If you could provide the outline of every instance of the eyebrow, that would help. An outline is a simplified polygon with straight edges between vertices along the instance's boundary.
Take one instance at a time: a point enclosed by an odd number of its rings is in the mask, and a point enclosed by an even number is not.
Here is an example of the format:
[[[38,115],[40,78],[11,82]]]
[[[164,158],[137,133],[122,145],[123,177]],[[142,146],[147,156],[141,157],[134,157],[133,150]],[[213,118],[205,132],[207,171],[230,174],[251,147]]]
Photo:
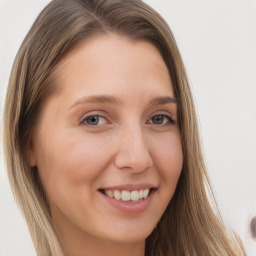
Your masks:
[[[173,97],[165,96],[161,96],[163,97],[157,97],[152,99],[149,104],[150,106],[159,105],[163,105],[171,103],[173,103],[177,104],[177,99]]]
[[[91,96],[83,98],[82,98],[78,100],[72,105],[71,105],[70,109],[71,109],[78,105],[89,103],[106,103],[116,105],[121,105],[121,101],[119,99],[109,95],[94,95],[96,96]]]
[[[94,95],[96,96],[91,96],[79,99],[73,104],[71,105],[69,109],[71,109],[77,106],[78,105],[89,103],[105,103],[113,105],[122,105],[122,101],[119,99],[115,97],[108,95]],[[176,104],[177,102],[176,98],[167,96],[159,96],[161,97],[157,97],[150,100],[149,105],[150,106],[159,105],[163,105],[171,103],[175,103]]]

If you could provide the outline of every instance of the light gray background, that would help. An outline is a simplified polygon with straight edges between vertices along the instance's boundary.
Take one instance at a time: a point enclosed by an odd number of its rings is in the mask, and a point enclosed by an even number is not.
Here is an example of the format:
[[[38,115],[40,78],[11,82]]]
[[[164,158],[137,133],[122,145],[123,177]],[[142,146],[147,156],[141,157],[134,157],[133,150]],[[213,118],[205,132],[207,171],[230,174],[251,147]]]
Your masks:
[[[215,192],[223,218],[241,237],[246,247],[248,256],[256,256],[256,241],[250,238],[249,229],[249,219],[256,214],[256,90],[256,1],[249,0],[148,0],[146,2],[159,11],[169,24],[175,36],[187,69],[195,97],[199,115],[206,159]],[[19,46],[36,17],[49,0],[0,0],[0,112],[2,113],[5,92],[12,63]],[[35,252],[25,223],[18,210],[11,194],[7,178],[4,169],[2,156],[0,151],[0,256],[34,256]]]

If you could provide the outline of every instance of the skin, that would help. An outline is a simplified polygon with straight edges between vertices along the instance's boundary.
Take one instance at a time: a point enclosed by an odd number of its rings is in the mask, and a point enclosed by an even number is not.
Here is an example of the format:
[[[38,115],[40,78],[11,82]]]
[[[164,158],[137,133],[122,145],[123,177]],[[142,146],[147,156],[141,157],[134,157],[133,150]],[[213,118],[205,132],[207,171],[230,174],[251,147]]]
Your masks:
[[[174,194],[181,171],[183,159],[180,134],[177,122],[177,104],[171,100],[152,102],[155,97],[174,97],[173,88],[167,68],[158,50],[151,43],[144,41],[136,41],[113,34],[95,37],[82,43],[61,60],[55,72],[55,84],[58,89],[44,104],[40,120],[28,151],[28,159],[31,166],[37,166],[41,180],[49,200],[53,221],[61,243],[67,256],[98,255],[131,255],[139,256],[144,255],[145,241],[157,224]],[[121,211],[109,204],[99,191],[99,189],[126,184],[142,184],[147,183],[157,188],[147,209],[139,213],[129,213]],[[92,120],[99,117],[97,125],[92,125],[88,116],[94,116]]]

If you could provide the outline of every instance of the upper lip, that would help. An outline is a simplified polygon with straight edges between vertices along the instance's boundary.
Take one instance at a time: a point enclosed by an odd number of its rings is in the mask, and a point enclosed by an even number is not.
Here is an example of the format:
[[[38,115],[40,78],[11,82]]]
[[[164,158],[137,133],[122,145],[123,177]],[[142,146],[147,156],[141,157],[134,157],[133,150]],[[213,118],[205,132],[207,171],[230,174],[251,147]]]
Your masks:
[[[131,191],[138,190],[142,190],[148,188],[152,189],[153,188],[157,188],[157,186],[155,186],[149,183],[141,183],[137,184],[126,184],[110,186],[104,187],[100,189],[109,190],[127,190]]]

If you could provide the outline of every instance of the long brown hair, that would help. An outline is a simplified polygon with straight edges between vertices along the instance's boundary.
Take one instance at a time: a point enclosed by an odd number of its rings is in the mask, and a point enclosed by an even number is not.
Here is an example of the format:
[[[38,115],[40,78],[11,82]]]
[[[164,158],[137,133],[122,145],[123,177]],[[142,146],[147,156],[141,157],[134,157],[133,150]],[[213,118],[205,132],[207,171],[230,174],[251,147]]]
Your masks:
[[[227,230],[220,218],[211,190],[202,153],[194,105],[184,65],[173,35],[168,25],[158,13],[140,0],[53,0],[39,15],[23,42],[17,54],[10,77],[4,112],[4,149],[9,180],[15,197],[26,219],[38,256],[64,256],[62,249],[54,229],[46,196],[36,169],[29,166],[24,154],[31,135],[40,115],[40,110],[46,99],[55,90],[53,72],[60,59],[81,42],[97,34],[117,33],[136,40],[147,40],[158,48],[168,68],[178,103],[180,132],[181,132],[184,161],[182,172],[174,195],[156,228],[146,240],[146,255],[162,255],[191,256],[195,255],[224,256],[236,256],[245,254],[240,241],[233,232]]]

